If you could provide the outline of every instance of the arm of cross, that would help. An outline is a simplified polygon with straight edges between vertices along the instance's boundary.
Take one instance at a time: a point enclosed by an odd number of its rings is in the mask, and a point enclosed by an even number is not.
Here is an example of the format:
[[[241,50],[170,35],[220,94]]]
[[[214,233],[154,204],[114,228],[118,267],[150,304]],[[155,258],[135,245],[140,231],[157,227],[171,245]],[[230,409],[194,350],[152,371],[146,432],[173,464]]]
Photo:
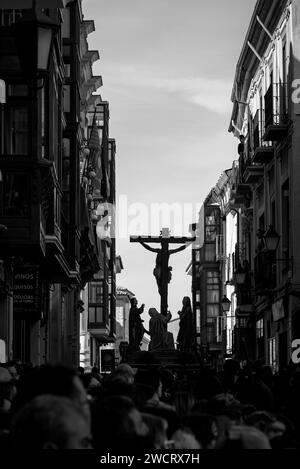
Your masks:
[[[160,251],[160,249],[156,249],[149,246],[143,242],[140,241],[140,244],[146,249],[152,252],[159,253]]]
[[[193,240],[178,248],[177,249],[169,250],[169,253],[170,255],[184,250],[185,249],[193,242],[194,242],[195,239],[193,239]]]

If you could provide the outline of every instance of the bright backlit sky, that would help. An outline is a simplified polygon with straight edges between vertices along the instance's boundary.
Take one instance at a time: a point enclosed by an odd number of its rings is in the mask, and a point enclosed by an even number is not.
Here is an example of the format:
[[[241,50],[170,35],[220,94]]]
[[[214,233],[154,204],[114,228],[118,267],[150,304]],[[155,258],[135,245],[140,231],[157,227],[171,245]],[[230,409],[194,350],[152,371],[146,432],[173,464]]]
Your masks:
[[[116,139],[117,148],[116,161],[117,198],[126,195],[128,207],[135,203],[143,204],[150,211],[152,203],[201,204],[224,170],[230,168],[237,155],[237,141],[228,131],[232,108],[231,93],[236,66],[255,4],[255,0],[134,0],[83,0],[84,20],[95,20],[96,31],[88,36],[89,48],[99,50],[100,58],[93,66],[94,75],[102,75],[104,85],[98,91],[104,100],[110,102],[110,137]],[[127,288],[135,293],[140,303],[145,303],[144,319],[147,326],[149,317],[147,312],[150,307],[156,307],[159,311],[160,299],[152,272],[155,262],[155,255],[147,251],[141,245],[129,243],[129,235],[136,233],[133,213],[128,213],[127,219],[129,230],[127,238],[117,240],[117,251],[122,257],[124,269],[117,277],[117,284]],[[175,319],[184,296],[191,296],[191,278],[185,271],[191,259],[191,250],[171,256],[170,264],[173,268],[173,278],[169,288],[169,307]],[[176,340],[178,321],[169,326]],[[145,222],[140,228],[146,236],[149,228]],[[188,223],[196,222],[196,215]]]

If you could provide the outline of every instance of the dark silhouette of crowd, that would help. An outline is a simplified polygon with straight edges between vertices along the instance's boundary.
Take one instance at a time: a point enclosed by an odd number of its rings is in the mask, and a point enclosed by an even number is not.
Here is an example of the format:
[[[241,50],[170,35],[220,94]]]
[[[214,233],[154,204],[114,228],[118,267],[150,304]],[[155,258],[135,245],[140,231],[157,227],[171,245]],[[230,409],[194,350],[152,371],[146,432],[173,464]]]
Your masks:
[[[275,373],[260,362],[241,364],[233,359],[225,360],[222,372],[204,366],[196,370],[186,367],[164,366],[155,360],[150,352],[140,352],[140,363],[134,368],[123,362],[111,373],[101,374],[96,366],[87,373],[82,367],[75,370],[60,364],[36,367],[16,361],[0,364],[0,448],[33,450],[46,449],[94,449],[101,454],[108,451],[116,453],[133,454],[146,451],[182,449],[187,450],[200,449],[298,449],[300,445],[300,368],[293,364]]]

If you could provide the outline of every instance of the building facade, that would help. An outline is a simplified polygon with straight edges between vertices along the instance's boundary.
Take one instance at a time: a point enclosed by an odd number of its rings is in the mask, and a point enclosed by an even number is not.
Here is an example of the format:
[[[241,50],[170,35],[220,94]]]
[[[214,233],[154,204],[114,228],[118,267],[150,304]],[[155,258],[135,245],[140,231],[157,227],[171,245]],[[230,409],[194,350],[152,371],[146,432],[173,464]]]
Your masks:
[[[239,158],[231,195],[232,203],[240,209],[240,235],[245,248],[244,252],[242,269],[246,277],[239,287],[240,294],[247,298],[249,326],[253,329],[249,336],[249,345],[255,358],[277,370],[290,362],[292,340],[300,337],[299,316],[300,252],[298,242],[300,232],[299,213],[300,194],[299,189],[300,168],[298,154],[300,131],[299,93],[297,89],[299,76],[300,54],[299,37],[300,25],[298,12],[300,5],[299,0],[287,1],[257,1],[238,64],[232,92],[233,112],[229,130],[237,137],[243,135],[245,139],[238,148]]]
[[[115,328],[115,240],[102,239],[96,228],[101,216],[92,212],[100,205],[95,201],[115,203],[115,142],[108,136],[108,103],[102,101],[101,96],[93,93],[102,85],[101,77],[93,76],[92,65],[99,57],[98,52],[88,50],[87,37],[94,29],[93,21],[84,21],[80,0],[68,2],[49,2],[48,8],[34,10],[4,9],[7,5],[0,6],[0,77],[5,86],[5,104],[1,104],[0,253],[0,339],[5,345],[5,357],[35,364],[59,361],[77,367],[80,361],[80,320],[85,304],[83,289],[89,289],[88,309],[89,317],[88,325],[93,329],[98,327],[98,307],[103,308],[102,317],[109,337],[114,340]],[[96,168],[88,168],[91,150],[88,146],[96,108],[103,121],[95,126],[99,132],[101,169],[100,189],[94,184],[99,175]],[[44,65],[34,62],[34,50],[42,44],[32,32],[39,25],[45,26],[47,38],[50,30],[49,58]],[[94,303],[93,281],[98,282],[98,277],[105,294],[100,306]],[[16,0],[10,1],[10,8],[23,6]],[[24,45],[24,34],[33,41]],[[36,54],[40,60],[44,54]]]

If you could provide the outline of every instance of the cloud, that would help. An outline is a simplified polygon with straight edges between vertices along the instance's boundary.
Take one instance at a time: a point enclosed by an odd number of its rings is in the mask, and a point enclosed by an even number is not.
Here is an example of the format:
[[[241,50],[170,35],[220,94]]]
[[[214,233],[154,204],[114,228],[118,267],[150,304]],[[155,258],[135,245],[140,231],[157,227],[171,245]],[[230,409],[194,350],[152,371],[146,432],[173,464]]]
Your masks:
[[[231,83],[222,81],[224,80],[193,77],[181,77],[179,78],[165,79],[163,80],[159,79],[154,81],[153,85],[159,88],[164,89],[167,91],[180,93],[185,96],[188,101],[194,104],[199,105],[213,112],[220,114],[226,114],[230,110],[231,104],[229,97],[230,96]]]
[[[212,112],[217,113],[222,115],[230,113],[232,104],[230,98],[232,83],[218,78],[196,77],[163,77],[163,72],[159,71],[148,70],[144,67],[135,67],[126,65],[122,66],[111,65],[105,71],[106,81],[111,85],[116,86],[119,90],[123,89],[124,94],[130,89],[134,88],[135,90],[143,88],[160,90],[166,92],[176,94],[192,104],[200,106]]]

